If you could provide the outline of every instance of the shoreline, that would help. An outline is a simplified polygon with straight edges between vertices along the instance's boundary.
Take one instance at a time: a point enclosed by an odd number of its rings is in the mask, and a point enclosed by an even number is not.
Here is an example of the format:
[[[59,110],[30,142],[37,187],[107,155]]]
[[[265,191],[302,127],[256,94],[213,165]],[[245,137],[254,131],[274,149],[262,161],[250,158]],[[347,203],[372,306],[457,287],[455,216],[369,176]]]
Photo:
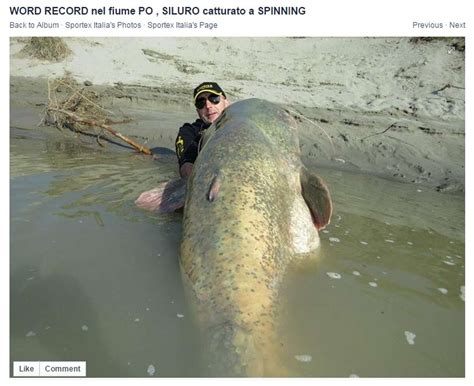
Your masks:
[[[147,137],[150,141],[159,140],[161,146],[174,149],[174,139],[183,119],[193,120],[195,115],[191,95],[193,85],[213,74],[216,81],[223,85],[231,100],[258,97],[277,103],[288,109],[299,122],[302,159],[308,163],[358,173],[375,175],[387,179],[429,187],[441,192],[464,194],[465,184],[464,156],[465,148],[464,93],[464,54],[459,52],[449,55],[445,52],[455,37],[412,44],[408,38],[304,38],[192,39],[191,44],[180,38],[64,38],[73,53],[70,58],[53,63],[18,55],[25,42],[12,37],[10,64],[11,109],[22,106],[28,108],[47,103],[46,78],[69,74],[81,84],[91,84],[102,95],[101,104],[115,113],[133,118],[133,123],[122,125],[119,130],[126,135]],[[200,64],[202,47],[214,48],[213,55],[208,55],[206,62]],[[118,46],[131,48],[135,44],[138,57],[117,50]],[[289,46],[287,57],[278,62],[282,49]],[[312,51],[319,52],[321,56],[304,55]],[[224,68],[216,71],[219,62],[225,62]],[[94,65],[86,64],[92,57]],[[234,54],[229,58],[223,54]]]

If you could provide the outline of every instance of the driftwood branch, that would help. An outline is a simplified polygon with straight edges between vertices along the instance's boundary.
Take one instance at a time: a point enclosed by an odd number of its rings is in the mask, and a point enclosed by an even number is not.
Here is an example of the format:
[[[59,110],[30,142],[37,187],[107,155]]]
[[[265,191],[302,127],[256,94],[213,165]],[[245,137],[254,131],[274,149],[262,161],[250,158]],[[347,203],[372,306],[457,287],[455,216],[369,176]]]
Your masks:
[[[63,109],[53,108],[50,107],[49,110],[57,112],[65,115],[72,120],[78,123],[90,126],[98,127],[102,129],[119,138],[130,145],[135,149],[140,152],[148,155],[152,155],[152,151],[147,147],[142,145],[123,135],[117,131],[112,128],[111,126],[96,120],[84,118],[76,114],[69,111]]]
[[[118,142],[110,141],[105,134],[108,133],[126,143],[138,151],[148,155],[152,155],[152,151],[147,147],[138,143],[122,134],[111,127],[111,124],[123,123],[131,121],[127,119],[119,121],[109,119],[108,115],[114,115],[114,113],[105,109],[99,104],[100,96],[95,90],[86,88],[80,88],[76,81],[67,74],[63,78],[57,79],[50,78],[48,81],[48,104],[40,124],[53,125],[62,130],[63,127],[67,127],[73,131],[82,134],[95,136],[99,146],[103,146],[101,139],[105,139],[111,142],[118,144]],[[80,125],[100,129],[100,133],[90,133],[80,127]],[[58,94],[65,90],[66,88],[66,94],[63,98],[58,98]]]

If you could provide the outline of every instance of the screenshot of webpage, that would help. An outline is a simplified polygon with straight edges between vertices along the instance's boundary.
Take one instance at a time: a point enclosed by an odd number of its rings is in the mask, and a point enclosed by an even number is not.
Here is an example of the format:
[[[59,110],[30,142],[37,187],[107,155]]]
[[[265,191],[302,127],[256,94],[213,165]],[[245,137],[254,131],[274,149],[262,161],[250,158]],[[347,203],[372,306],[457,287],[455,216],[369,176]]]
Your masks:
[[[2,5],[3,111],[2,192],[4,262],[2,371],[6,382],[31,384],[51,377],[66,382],[84,378],[92,382],[118,378],[192,382],[267,381],[281,377],[285,383],[355,378],[416,382],[427,377],[442,382],[469,380],[470,319],[465,295],[469,272],[469,133],[469,48],[473,21],[465,1],[439,2],[332,1],[327,4],[307,0],[175,1],[9,1]]]

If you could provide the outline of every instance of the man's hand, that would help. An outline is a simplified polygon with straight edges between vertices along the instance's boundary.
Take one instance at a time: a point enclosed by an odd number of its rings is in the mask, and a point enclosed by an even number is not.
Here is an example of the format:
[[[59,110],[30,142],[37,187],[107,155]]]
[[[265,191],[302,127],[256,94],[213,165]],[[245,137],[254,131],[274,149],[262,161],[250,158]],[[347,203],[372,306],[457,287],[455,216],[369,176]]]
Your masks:
[[[193,163],[187,162],[181,166],[179,171],[181,177],[188,177],[191,175],[193,166]]]

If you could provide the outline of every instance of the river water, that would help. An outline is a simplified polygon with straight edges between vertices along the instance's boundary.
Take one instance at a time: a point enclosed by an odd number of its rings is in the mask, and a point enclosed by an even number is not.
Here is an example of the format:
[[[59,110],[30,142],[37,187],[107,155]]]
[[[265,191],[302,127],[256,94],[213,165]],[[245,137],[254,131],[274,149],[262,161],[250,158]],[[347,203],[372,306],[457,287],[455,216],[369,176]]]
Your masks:
[[[134,201],[140,193],[176,176],[176,161],[173,155],[156,160],[127,151],[100,148],[71,138],[45,134],[35,128],[11,129],[10,155],[11,229],[10,283],[11,361],[86,361],[88,377],[175,377],[202,376],[206,372],[199,363],[200,348],[183,293],[178,262],[182,214],[176,213],[158,216],[135,208]],[[332,191],[335,210],[331,224],[321,234],[321,253],[317,263],[300,264],[290,268],[282,290],[283,315],[281,325],[288,366],[295,375],[317,377],[463,377],[465,372],[465,313],[464,196],[438,193],[416,185],[403,184],[363,175],[325,169],[319,171]]]

